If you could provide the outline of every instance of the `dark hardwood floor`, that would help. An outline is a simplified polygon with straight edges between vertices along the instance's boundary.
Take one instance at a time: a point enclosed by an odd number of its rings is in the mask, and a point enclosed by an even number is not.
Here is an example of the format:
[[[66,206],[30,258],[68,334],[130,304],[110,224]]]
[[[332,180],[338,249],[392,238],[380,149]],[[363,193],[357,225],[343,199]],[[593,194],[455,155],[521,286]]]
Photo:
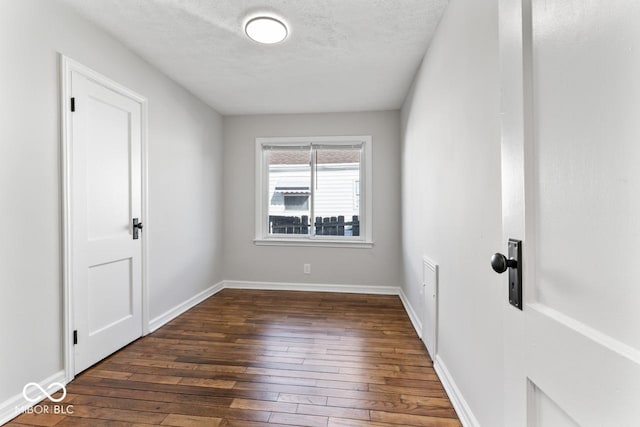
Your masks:
[[[398,297],[331,293],[231,290],[227,289],[215,295],[150,335],[140,339],[81,374],[67,386],[68,394],[63,405],[73,405],[73,414],[23,414],[7,425],[76,426],[238,426],[461,426],[432,366],[432,362],[412,327]]]

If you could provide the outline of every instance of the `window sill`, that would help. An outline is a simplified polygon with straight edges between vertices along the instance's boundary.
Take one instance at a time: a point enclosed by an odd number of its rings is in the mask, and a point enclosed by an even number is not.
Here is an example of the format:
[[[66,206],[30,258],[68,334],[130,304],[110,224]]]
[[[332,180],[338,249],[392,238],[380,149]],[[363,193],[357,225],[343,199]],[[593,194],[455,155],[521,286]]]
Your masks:
[[[285,246],[308,247],[321,247],[344,248],[358,248],[365,249],[374,247],[374,242],[362,241],[336,240],[326,239],[294,239],[270,238],[268,239],[254,239],[254,244],[257,246]]]

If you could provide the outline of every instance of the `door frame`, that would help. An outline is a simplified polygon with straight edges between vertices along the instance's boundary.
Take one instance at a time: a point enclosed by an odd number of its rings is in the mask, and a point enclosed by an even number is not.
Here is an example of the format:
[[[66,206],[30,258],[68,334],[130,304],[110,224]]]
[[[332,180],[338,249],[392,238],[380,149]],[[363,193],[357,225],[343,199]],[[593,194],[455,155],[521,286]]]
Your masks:
[[[145,229],[141,237],[141,276],[142,296],[141,300],[142,324],[142,335],[148,335],[149,328],[148,255],[148,226],[149,222],[148,187],[148,102],[146,98],[101,74],[62,54],[59,54],[60,71],[61,151],[60,159],[61,169],[62,221],[62,247],[63,323],[62,342],[64,363],[65,381],[69,382],[75,378],[74,367],[75,360],[73,338],[74,323],[73,318],[73,285],[72,281],[73,251],[73,242],[71,233],[73,220],[71,208],[72,204],[72,184],[73,172],[72,165],[72,115],[70,109],[71,87],[71,73],[76,72],[97,83],[140,104],[141,110],[141,204],[142,214],[141,219],[145,224]]]

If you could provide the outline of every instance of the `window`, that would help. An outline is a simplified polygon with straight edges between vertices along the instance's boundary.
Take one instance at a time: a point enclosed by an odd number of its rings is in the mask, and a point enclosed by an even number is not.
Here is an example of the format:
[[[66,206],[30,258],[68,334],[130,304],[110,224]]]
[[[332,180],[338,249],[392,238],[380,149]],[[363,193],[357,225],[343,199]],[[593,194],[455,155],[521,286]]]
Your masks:
[[[256,138],[256,244],[371,247],[371,136],[354,137]]]

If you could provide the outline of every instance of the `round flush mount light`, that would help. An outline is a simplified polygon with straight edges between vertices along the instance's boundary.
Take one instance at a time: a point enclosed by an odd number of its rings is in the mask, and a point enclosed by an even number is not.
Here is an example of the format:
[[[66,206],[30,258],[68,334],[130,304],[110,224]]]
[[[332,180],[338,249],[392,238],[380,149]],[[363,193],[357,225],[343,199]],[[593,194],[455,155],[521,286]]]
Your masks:
[[[250,19],[245,26],[245,32],[249,38],[259,43],[266,44],[274,44],[282,41],[288,36],[288,30],[286,25],[281,21],[273,17],[261,16]]]

